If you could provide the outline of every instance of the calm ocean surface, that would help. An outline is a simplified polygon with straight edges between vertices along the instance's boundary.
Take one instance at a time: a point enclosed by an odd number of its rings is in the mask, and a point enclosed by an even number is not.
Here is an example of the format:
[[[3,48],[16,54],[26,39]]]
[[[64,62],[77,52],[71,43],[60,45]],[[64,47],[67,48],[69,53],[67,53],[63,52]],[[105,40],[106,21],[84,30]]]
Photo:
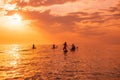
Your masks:
[[[82,45],[78,46],[79,48],[74,52],[70,52],[70,51],[66,54],[64,54],[62,50],[62,46],[58,46],[58,48],[54,50],[52,50],[50,45],[36,45],[37,49],[33,50],[30,48],[33,46],[29,45],[19,45],[15,44],[13,45],[0,45],[0,80],[120,80],[120,46],[107,46],[88,46]]]

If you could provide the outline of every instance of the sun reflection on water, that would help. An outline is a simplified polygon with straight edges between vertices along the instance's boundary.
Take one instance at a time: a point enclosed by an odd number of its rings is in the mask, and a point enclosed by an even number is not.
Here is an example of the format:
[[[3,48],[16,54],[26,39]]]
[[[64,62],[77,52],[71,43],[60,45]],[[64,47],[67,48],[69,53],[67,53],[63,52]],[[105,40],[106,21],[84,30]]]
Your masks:
[[[20,55],[18,51],[19,51],[19,45],[13,45],[12,47],[8,52],[10,58],[9,62],[9,66],[13,67],[17,67],[18,63],[18,62],[20,59]]]
[[[15,77],[19,74],[20,74],[20,73],[18,69],[19,65],[21,61],[21,54],[20,53],[21,45],[13,44],[15,45],[6,45],[4,51],[4,53],[2,54],[0,54],[0,71],[1,69],[0,74],[0,80],[2,79],[2,80],[6,78],[10,78]],[[2,76],[4,77],[1,77]]]

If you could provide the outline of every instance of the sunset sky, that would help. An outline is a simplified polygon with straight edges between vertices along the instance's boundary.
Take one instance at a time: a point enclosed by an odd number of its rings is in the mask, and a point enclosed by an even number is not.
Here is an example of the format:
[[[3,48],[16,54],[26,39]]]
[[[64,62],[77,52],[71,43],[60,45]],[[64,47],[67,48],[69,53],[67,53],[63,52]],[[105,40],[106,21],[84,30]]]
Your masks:
[[[0,42],[1,44],[10,43],[38,43],[42,44],[47,43],[64,43],[62,42],[67,41],[70,43],[93,43],[114,44],[120,44],[120,0],[0,0]]]

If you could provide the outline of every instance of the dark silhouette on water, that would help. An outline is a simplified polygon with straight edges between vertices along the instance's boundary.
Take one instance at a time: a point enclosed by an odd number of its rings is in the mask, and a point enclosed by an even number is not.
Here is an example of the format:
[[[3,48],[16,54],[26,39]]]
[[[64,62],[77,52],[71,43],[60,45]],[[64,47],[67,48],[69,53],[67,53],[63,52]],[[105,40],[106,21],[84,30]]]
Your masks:
[[[75,51],[76,49],[75,45],[73,43],[71,46],[71,50],[70,48],[71,51]]]
[[[32,48],[32,49],[36,49],[35,45],[33,43]]]
[[[67,48],[67,44],[68,43],[64,42],[63,47],[63,52],[66,53],[68,52]]]
[[[52,46],[52,49],[56,49],[57,47],[54,43]]]

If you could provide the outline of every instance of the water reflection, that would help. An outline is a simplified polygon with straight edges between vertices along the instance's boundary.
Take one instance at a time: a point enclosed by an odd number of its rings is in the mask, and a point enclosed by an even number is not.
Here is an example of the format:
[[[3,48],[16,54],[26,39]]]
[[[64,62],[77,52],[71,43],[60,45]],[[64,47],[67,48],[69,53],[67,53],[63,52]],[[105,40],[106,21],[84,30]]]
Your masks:
[[[17,67],[18,62],[20,59],[20,55],[18,51],[19,51],[20,46],[18,45],[13,45],[9,51],[8,50],[9,62],[8,60],[9,64],[7,64],[11,67]]]
[[[40,46],[39,48],[38,46],[36,50],[29,50],[30,46],[25,47],[27,46],[12,45],[8,46],[5,47],[7,47],[6,51],[3,52],[5,53],[0,53],[0,80],[99,80],[120,80],[120,75],[119,77],[120,71],[120,56],[119,54],[120,50],[115,48],[115,51],[112,47],[111,49],[107,50],[102,46],[102,48],[94,48],[90,46],[91,47],[81,47],[79,51],[77,51],[74,53],[71,52],[65,53],[60,49],[59,48],[54,51],[56,52],[54,52],[48,47]],[[36,51],[33,53],[31,52]]]
[[[63,53],[64,55],[64,60],[67,60],[67,53]]]
[[[0,54],[1,59],[0,60],[0,80],[2,79],[2,80],[6,78],[10,78],[14,77],[20,73],[17,71],[18,66],[19,68],[18,64],[20,64],[21,55],[20,54],[19,49],[20,51],[20,46],[18,45],[7,45],[4,50],[4,54]]]

